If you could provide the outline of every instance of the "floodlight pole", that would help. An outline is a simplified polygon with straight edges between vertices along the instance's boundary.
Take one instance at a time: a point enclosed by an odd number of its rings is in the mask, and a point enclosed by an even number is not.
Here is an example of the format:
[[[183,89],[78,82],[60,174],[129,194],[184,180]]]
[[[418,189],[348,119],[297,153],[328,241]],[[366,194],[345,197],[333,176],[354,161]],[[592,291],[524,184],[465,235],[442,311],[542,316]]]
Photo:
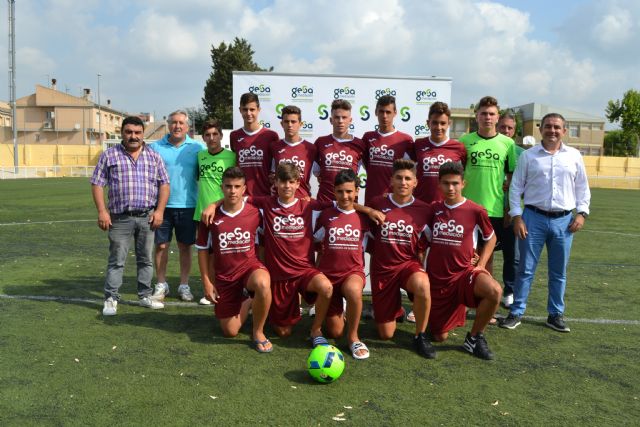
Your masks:
[[[101,133],[102,129],[101,124],[101,119],[100,88],[100,82],[101,74],[97,72],[98,82],[97,98],[98,104],[98,114],[99,112],[98,121],[99,130],[98,137],[98,141],[101,146],[102,142]]]
[[[9,34],[9,87],[10,103],[12,111],[12,124],[13,142],[14,150],[13,154],[14,160],[14,172],[18,174],[18,167],[19,163],[18,158],[17,133],[16,95],[16,86],[15,77],[16,73],[15,52],[15,0],[8,0]]]

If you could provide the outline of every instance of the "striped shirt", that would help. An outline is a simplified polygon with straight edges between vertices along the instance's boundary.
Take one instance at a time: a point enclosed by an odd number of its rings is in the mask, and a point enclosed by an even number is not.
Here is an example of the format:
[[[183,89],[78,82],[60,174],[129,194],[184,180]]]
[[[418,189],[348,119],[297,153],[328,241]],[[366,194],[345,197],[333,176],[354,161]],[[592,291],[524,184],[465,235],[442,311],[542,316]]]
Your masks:
[[[129,211],[147,210],[155,207],[157,203],[159,185],[169,184],[169,178],[164,164],[160,156],[145,145],[136,160],[128,153],[122,144],[105,150],[101,155],[91,179],[91,184],[103,187],[108,185],[108,209],[113,214],[119,214]]]

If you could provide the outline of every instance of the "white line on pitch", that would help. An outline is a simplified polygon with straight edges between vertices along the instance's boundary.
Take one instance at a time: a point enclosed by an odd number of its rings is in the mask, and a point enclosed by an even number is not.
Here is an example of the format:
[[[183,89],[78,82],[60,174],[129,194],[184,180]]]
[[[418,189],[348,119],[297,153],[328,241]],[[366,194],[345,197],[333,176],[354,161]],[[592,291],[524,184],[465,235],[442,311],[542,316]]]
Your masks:
[[[41,296],[19,295],[14,295],[0,294],[0,299],[14,299],[23,300],[50,301],[93,304],[102,306],[103,300],[84,298],[79,298],[56,296]],[[632,325],[640,325],[640,320],[610,319],[599,319],[571,318],[566,317],[566,320],[571,322],[593,324],[609,324]],[[207,307],[196,303],[171,301],[172,302],[164,302],[165,305],[175,307],[183,307],[198,308]],[[523,316],[524,320],[545,321],[547,317],[533,316]],[[135,305],[139,305],[138,301],[131,301],[121,300],[119,304]]]
[[[640,237],[640,234],[626,233],[612,232],[606,231],[590,230],[584,229],[580,232],[607,234],[617,235],[629,237]]]
[[[48,221],[20,222],[4,223],[0,223],[0,226],[11,226],[22,225],[41,224],[64,223],[90,222],[94,222],[98,220],[94,219],[83,219],[81,220],[68,220]]]

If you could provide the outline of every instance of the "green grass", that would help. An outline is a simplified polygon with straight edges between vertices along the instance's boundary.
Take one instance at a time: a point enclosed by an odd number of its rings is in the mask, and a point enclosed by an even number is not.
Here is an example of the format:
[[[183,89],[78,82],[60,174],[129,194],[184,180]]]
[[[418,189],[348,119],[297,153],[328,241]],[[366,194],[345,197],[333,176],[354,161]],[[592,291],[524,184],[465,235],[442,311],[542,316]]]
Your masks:
[[[640,417],[640,369],[637,356],[640,337],[640,258],[640,225],[632,219],[640,207],[637,191],[593,190],[592,213],[584,231],[575,236],[566,300],[568,318],[636,320],[632,324],[599,324],[570,321],[571,334],[560,334],[545,328],[542,321],[528,320],[514,332],[492,327],[486,335],[497,360],[483,362],[458,351],[470,323],[440,346],[437,360],[426,362],[409,349],[412,325],[402,324],[393,343],[378,341],[372,324],[363,322],[360,333],[371,349],[371,359],[359,363],[347,356],[345,373],[338,382],[328,385],[313,384],[303,367],[310,348],[304,338],[310,324],[307,316],[287,341],[273,337],[275,352],[261,356],[251,349],[247,327],[236,339],[223,339],[208,307],[170,307],[154,312],[131,305],[120,305],[117,317],[102,319],[100,302],[46,301],[0,298],[0,425],[227,425],[250,424],[281,425],[341,425],[331,418],[343,412],[346,425],[634,425]],[[107,235],[97,228],[87,179],[1,180],[0,224],[15,222],[74,221],[62,223],[18,225],[0,225],[0,293],[8,295],[59,296],[100,300],[107,255]],[[546,260],[542,260],[526,314],[546,317]],[[125,300],[135,300],[135,264],[129,261],[122,290]],[[174,253],[170,262],[170,283],[177,283],[177,259]],[[200,289],[194,270],[191,288]],[[346,352],[344,340],[337,343]]]

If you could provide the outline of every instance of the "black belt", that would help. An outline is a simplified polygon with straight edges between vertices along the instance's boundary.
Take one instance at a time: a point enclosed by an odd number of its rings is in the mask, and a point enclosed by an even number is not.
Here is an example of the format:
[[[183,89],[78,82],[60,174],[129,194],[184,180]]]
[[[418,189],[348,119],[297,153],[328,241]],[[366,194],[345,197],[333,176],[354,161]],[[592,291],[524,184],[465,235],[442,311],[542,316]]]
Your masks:
[[[143,217],[148,215],[153,209],[154,208],[148,208],[150,209],[140,210],[132,210],[121,213],[121,215],[124,215],[134,217]]]
[[[572,212],[570,211],[547,211],[543,210],[531,205],[525,205],[525,208],[527,208],[539,214],[552,218],[556,218],[563,217],[570,214]]]

